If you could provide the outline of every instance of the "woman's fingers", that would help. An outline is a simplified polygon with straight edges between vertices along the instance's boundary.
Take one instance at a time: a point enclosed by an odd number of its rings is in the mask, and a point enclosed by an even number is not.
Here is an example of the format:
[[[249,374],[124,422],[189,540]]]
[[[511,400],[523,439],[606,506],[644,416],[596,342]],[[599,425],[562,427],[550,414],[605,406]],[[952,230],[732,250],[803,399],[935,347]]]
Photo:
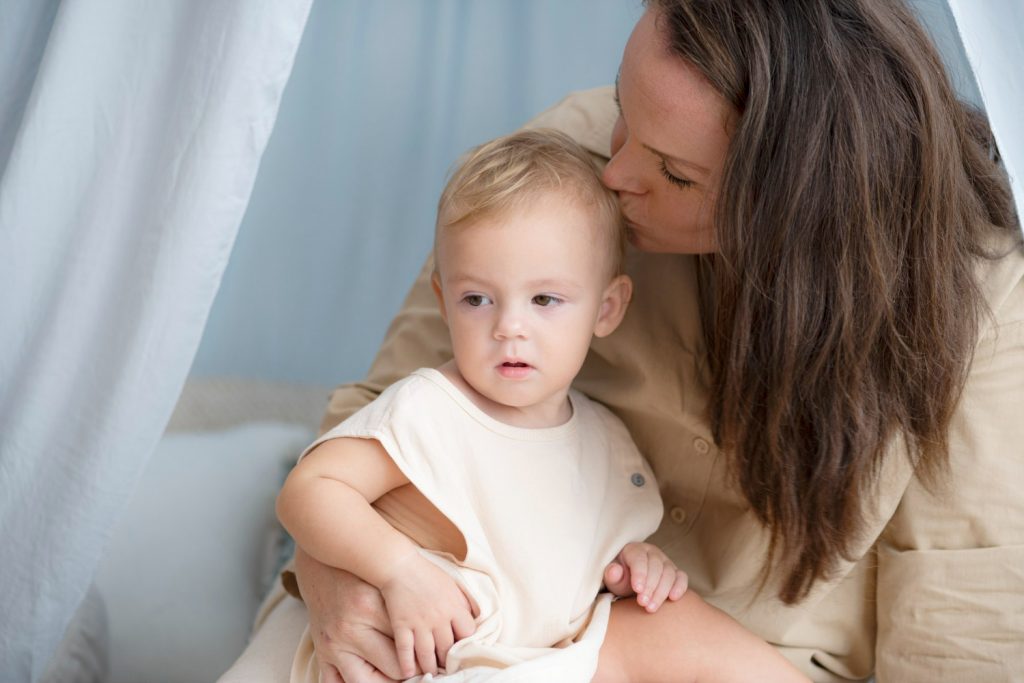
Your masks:
[[[458,585],[466,602],[466,606],[472,617],[474,619],[480,615],[480,610],[478,605],[471,595],[466,590],[464,586]],[[475,624],[474,629],[475,631]]]
[[[319,683],[345,683],[340,673],[337,668],[329,664],[325,665],[321,664],[317,656],[317,663],[319,674]]]
[[[446,667],[447,655],[448,651],[454,643],[455,639],[452,626],[436,628],[433,633],[438,665],[441,667]]]
[[[465,614],[456,617],[452,622],[454,636],[456,641],[461,640],[474,634],[477,627],[475,621],[469,614]]]
[[[398,662],[390,624],[383,600],[378,590],[351,574],[321,563],[297,547],[295,558],[296,576],[309,613],[310,629],[318,659],[326,672],[332,665],[345,679],[345,683],[376,683],[380,680],[397,680],[403,678]],[[375,671],[381,671],[385,678],[369,677]]]
[[[414,645],[416,659],[423,673],[437,674],[437,662],[435,650],[435,644],[432,632],[424,629],[416,631],[414,637],[415,642]]]
[[[321,668],[321,683],[398,683],[398,679],[391,678],[381,672],[357,655],[346,654],[339,657],[338,669],[331,667],[326,671]]]
[[[401,672],[401,678],[409,678],[416,674],[416,661],[414,635],[413,631],[406,627],[395,628],[395,646],[398,662]]]

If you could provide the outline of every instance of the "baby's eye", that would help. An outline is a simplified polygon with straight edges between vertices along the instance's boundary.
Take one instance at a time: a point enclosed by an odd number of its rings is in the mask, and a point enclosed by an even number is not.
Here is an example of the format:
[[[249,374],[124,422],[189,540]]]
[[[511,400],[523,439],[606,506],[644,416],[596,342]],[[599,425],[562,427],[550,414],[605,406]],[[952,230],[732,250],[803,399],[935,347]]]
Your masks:
[[[473,307],[478,307],[491,302],[485,295],[478,294],[470,294],[463,297],[462,301]]]
[[[543,307],[547,307],[556,305],[561,302],[561,299],[551,295],[542,294],[533,297],[532,302],[537,305]]]

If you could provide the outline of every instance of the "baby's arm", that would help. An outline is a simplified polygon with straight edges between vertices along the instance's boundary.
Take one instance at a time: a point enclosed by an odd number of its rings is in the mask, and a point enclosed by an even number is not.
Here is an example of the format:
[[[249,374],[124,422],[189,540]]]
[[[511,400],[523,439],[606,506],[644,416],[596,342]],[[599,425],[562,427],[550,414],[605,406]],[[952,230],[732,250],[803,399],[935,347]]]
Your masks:
[[[389,580],[397,567],[417,552],[412,541],[395,530],[369,504],[389,491],[408,482],[377,440],[343,438],[326,441],[318,446],[299,462],[289,475],[277,499],[277,512],[281,522],[301,547],[320,562],[349,571],[378,588]]]
[[[278,516],[299,547],[320,562],[348,571],[381,590],[392,623],[399,660],[404,675],[413,676],[417,661],[424,672],[436,673],[438,658],[443,666],[445,654],[453,642],[473,632],[474,626],[469,601],[454,580],[420,554],[416,545],[382,518],[371,506],[371,502],[408,481],[378,441],[368,439],[340,438],[323,442],[301,460],[286,480],[277,501]]]

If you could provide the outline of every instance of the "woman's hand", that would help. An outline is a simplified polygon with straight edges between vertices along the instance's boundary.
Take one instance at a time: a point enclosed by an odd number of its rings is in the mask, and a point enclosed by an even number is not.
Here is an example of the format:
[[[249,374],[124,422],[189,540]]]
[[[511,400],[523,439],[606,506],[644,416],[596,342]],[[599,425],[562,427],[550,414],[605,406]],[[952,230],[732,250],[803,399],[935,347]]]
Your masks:
[[[417,662],[422,673],[437,674],[439,665],[444,668],[448,651],[453,644],[475,632],[474,611],[470,600],[455,580],[416,551],[394,568],[390,578],[382,584],[381,591],[393,631],[398,660],[403,678],[415,675]]]
[[[685,572],[679,570],[669,558],[657,547],[647,543],[628,543],[613,562],[609,564],[604,573],[605,584],[609,591],[616,595],[624,597],[636,595],[638,604],[652,614],[667,600],[677,601],[684,595],[688,586],[688,578]]]
[[[406,677],[400,671],[388,616],[381,595],[377,589],[349,573],[321,563],[297,547],[295,559],[295,572],[301,594],[308,610],[311,634],[322,681],[328,683],[392,683]]]

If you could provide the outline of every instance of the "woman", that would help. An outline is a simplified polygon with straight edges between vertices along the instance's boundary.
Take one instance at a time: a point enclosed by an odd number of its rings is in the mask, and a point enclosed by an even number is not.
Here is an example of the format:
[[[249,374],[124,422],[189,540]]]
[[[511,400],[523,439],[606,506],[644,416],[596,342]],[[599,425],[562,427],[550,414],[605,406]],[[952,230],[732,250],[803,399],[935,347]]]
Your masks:
[[[666,502],[666,518],[653,540],[689,573],[691,588],[779,649],[813,681],[841,681],[877,675],[880,680],[1007,680],[1023,669],[1024,513],[1017,490],[1024,479],[1024,423],[1017,415],[1024,390],[1024,252],[1010,199],[981,124],[957,103],[934,49],[907,9],[893,0],[788,0],[784,2],[654,0],[638,24],[625,50],[617,87],[619,109],[606,89],[572,97],[534,122],[563,129],[607,161],[603,180],[619,194],[635,248],[626,268],[637,286],[633,305],[619,332],[595,344],[576,386],[620,415],[653,466]],[[349,577],[298,553],[295,563],[326,680],[381,681],[397,672],[379,597]],[[388,334],[366,382],[336,391],[323,426],[334,425],[414,367],[440,365],[450,352],[428,285],[429,263]],[[685,626],[668,605],[652,617],[622,600],[614,610],[605,646],[647,662],[686,643]],[[261,650],[307,617],[299,602],[274,596],[250,651]],[[398,526],[424,513],[409,496],[398,495],[381,505]],[[729,679],[729,664],[704,651],[696,656]],[[599,669],[599,680],[629,680],[630,665],[621,670]],[[233,672],[251,676],[258,666],[244,658]]]

